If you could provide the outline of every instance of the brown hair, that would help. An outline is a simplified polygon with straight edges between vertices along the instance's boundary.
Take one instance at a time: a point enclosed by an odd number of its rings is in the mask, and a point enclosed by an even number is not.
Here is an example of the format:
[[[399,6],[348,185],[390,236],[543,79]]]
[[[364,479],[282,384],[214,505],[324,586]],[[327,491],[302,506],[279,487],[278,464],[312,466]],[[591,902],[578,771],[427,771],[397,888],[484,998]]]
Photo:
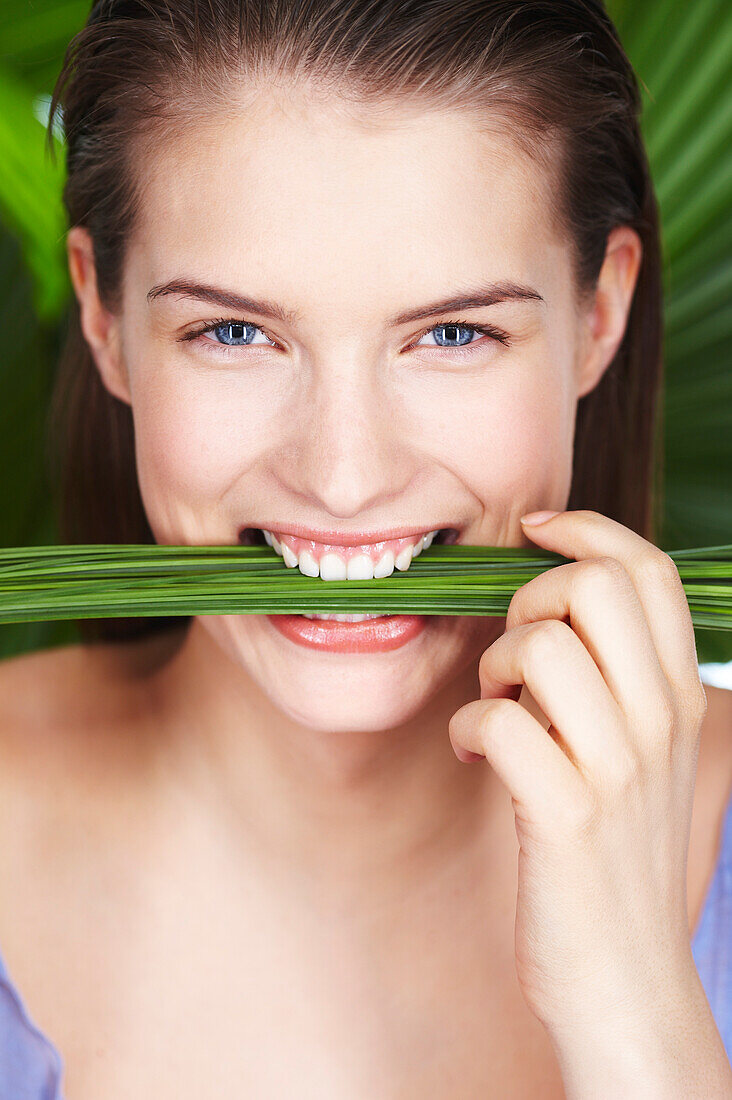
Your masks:
[[[61,107],[67,162],[64,198],[70,226],[85,225],[93,240],[99,297],[109,310],[118,307],[126,245],[144,197],[143,177],[134,167],[203,111],[225,107],[232,81],[294,79],[381,111],[401,97],[489,115],[498,111],[515,126],[516,137],[538,156],[557,149],[555,176],[556,215],[572,243],[578,291],[589,291],[597,279],[610,229],[621,224],[635,228],[643,243],[643,258],[624,340],[598,384],[578,402],[569,508],[598,510],[653,540],[661,470],[655,408],[661,384],[661,283],[657,207],[639,126],[640,98],[634,74],[601,0],[101,0],[93,5],[85,27],[70,41],[51,101],[48,147],[56,111]],[[80,329],[78,303],[73,298],[51,406],[51,436],[59,474],[57,523],[65,542],[154,542],[136,481],[132,409],[106,391]],[[83,620],[77,624],[85,638],[130,638],[191,620],[175,618]]]

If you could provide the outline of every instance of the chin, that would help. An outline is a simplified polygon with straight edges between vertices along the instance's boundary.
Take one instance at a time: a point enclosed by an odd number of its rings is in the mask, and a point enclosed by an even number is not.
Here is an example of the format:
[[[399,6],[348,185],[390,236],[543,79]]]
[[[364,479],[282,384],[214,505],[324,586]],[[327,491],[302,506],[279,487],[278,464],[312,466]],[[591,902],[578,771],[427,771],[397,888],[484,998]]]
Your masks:
[[[324,733],[370,733],[387,732],[409,721],[427,705],[430,695],[429,687],[423,683],[413,697],[406,697],[403,683],[395,683],[391,689],[381,678],[370,687],[362,683],[355,683],[344,690],[343,678],[329,690],[321,683],[316,691],[282,694],[276,684],[261,683],[262,688],[276,707],[298,724],[311,730]]]

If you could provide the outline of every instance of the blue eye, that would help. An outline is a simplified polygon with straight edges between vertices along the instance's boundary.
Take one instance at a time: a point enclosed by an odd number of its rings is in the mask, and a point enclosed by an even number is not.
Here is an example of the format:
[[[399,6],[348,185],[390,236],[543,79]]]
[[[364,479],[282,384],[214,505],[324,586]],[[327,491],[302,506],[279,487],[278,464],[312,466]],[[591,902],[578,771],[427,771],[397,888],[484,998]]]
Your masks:
[[[420,340],[427,336],[435,334],[445,334],[436,337],[436,343],[432,345],[421,344],[417,342],[414,346],[427,346],[440,347],[448,350],[466,348],[472,351],[472,345],[479,343],[472,337],[476,334],[487,336],[500,343],[507,345],[510,341],[507,333],[500,329],[487,325],[472,324],[462,321],[450,321],[438,324],[427,330],[421,335]]]
[[[439,339],[435,338],[438,347],[461,347],[473,343],[472,334],[480,332],[477,327],[459,323],[443,323],[433,327],[423,336],[431,336],[438,333],[445,334]]]
[[[204,330],[200,330],[196,335],[206,336],[211,332],[217,338],[211,342],[233,347],[244,346],[252,344],[256,333],[264,334],[261,329],[249,322],[242,322],[228,320],[217,323]],[[271,346],[271,341],[265,337],[267,345]]]

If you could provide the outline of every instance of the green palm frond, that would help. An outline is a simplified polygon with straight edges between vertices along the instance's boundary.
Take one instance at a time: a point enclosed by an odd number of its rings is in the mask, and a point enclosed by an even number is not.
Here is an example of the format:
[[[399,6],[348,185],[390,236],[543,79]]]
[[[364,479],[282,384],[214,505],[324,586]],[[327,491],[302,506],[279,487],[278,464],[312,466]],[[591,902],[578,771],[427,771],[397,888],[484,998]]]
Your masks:
[[[303,575],[297,567],[287,567],[277,550],[265,545],[234,546],[142,545],[91,545],[0,548],[0,624],[48,619],[227,614],[274,614],[309,612],[505,616],[516,589],[548,570],[575,560],[537,547],[523,548],[433,544],[425,547],[406,569],[378,579],[346,580],[344,567],[342,578],[325,580]],[[678,570],[695,628],[732,631],[732,548],[731,544],[669,552]]]
[[[91,0],[2,0],[2,19],[0,23],[0,65],[2,69],[14,75],[35,91],[50,93],[55,83],[64,51],[71,38],[84,25],[91,6]]]
[[[0,210],[4,221],[15,230],[22,242],[25,260],[33,276],[36,308],[39,318],[46,320],[58,316],[67,297],[68,283],[63,266],[64,252],[65,218],[60,196],[63,180],[61,160],[53,165],[45,155],[46,126],[34,114],[34,94],[9,73],[0,71]]]

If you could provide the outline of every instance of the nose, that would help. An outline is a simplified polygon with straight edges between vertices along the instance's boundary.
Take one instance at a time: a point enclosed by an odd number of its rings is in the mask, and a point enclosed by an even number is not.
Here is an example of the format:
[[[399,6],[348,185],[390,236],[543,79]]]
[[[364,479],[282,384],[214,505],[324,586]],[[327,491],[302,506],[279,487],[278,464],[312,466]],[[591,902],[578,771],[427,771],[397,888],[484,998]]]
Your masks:
[[[414,475],[416,458],[410,450],[407,426],[398,401],[390,392],[382,367],[365,359],[363,353],[345,354],[341,353],[319,363],[313,370],[304,408],[300,409],[285,472],[290,489],[308,498],[309,505],[336,518],[346,519],[378,510],[387,502],[402,493]]]

